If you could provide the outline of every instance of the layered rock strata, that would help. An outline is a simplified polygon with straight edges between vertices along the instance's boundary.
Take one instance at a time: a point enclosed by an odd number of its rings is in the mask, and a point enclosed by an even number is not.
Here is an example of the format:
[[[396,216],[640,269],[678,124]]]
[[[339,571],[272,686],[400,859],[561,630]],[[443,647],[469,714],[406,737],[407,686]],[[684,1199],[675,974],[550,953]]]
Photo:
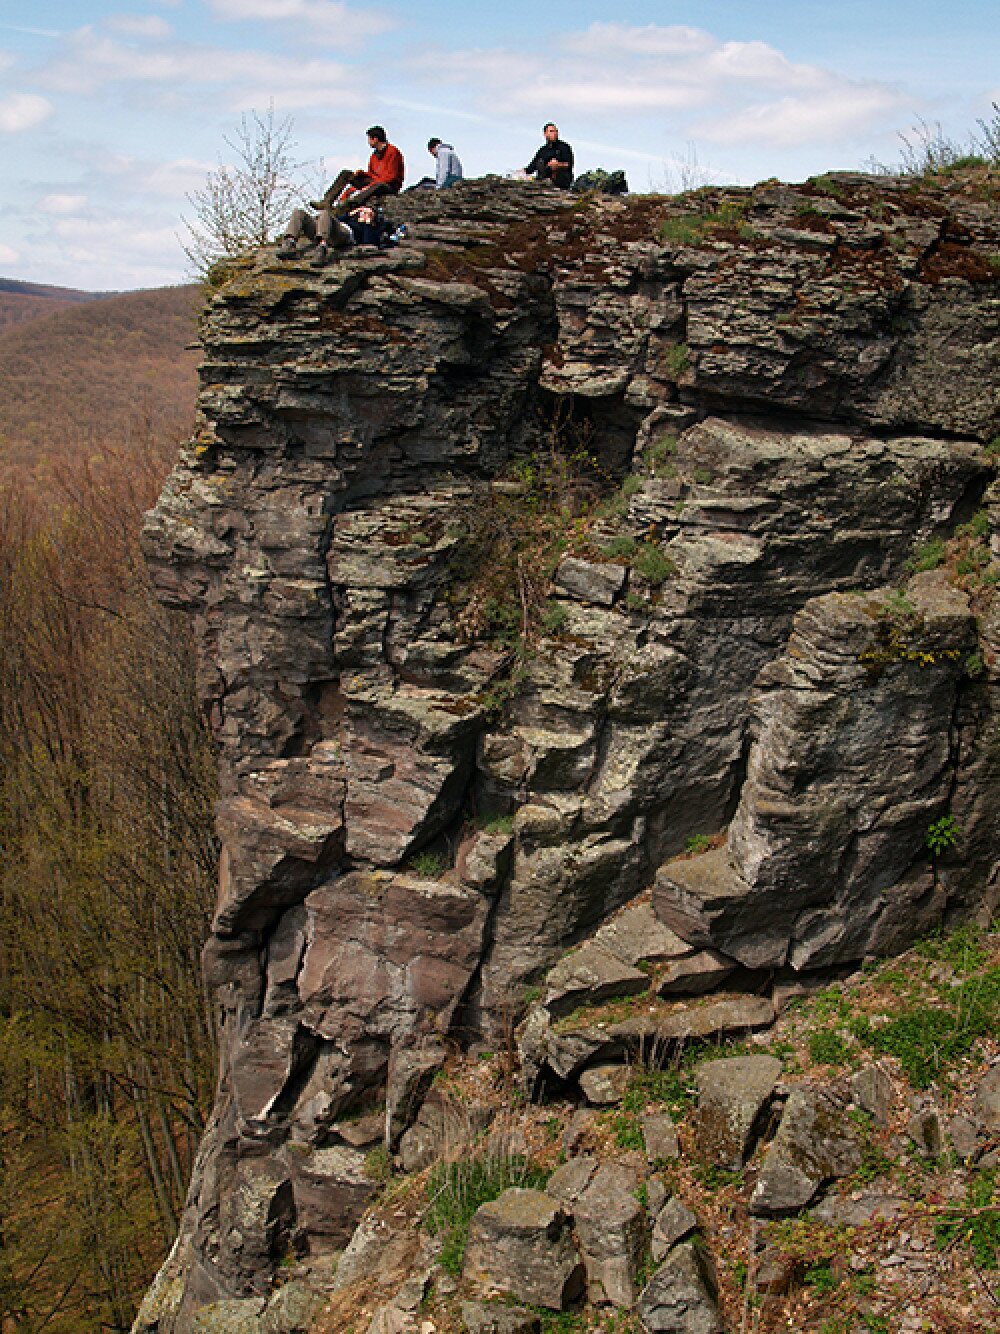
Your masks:
[[[193,613],[201,645],[201,689],[220,748],[222,869],[205,971],[221,1008],[220,1086],[178,1243],[136,1328],[183,1331],[204,1303],[263,1295],[288,1248],[316,1262],[345,1245],[373,1189],[364,1162],[376,1142],[395,1152],[453,1042],[510,1031],[550,966],[651,885],[644,926],[609,928],[551,975],[525,1044],[537,1088],[607,1059],[600,1041],[568,1050],[556,1022],[579,1002],[660,988],[672,1042],[693,1030],[672,997],[744,980],[765,1010],[770,982],[897,948],[929,924],[991,904],[998,884],[993,812],[1000,776],[996,651],[1000,625],[987,580],[958,587],[937,570],[896,593],[915,549],[997,516],[987,444],[1000,431],[995,370],[1000,339],[996,212],[969,195],[845,175],[817,185],[574,204],[538,188],[489,180],[397,204],[412,237],[389,254],[348,256],[319,272],[266,251],[231,271],[204,314],[201,425],[147,520],[144,545],[162,598]],[[531,569],[527,547],[508,566],[516,622],[500,633],[481,597],[481,570],[501,558],[512,514],[537,507],[540,461],[576,455],[604,506],[566,506],[558,568]],[[963,836],[949,854],[928,858],[927,827],[950,815]],[[691,841],[717,844],[702,856],[677,859]]]

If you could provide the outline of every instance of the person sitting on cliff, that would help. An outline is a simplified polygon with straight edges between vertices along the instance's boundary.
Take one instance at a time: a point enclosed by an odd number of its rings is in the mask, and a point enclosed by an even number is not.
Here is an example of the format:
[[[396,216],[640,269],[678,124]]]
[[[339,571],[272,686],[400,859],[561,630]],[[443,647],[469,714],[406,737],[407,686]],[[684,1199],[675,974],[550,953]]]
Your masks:
[[[541,182],[548,182],[562,189],[569,189],[573,181],[574,159],[573,151],[569,144],[560,139],[557,126],[550,121],[544,127],[545,141],[524,170]]]
[[[439,190],[448,188],[463,179],[464,174],[462,164],[453,146],[433,136],[427,143],[428,150],[436,160],[435,177],[424,177],[413,188],[435,188]]]
[[[350,196],[350,208],[360,207],[376,196],[400,193],[403,183],[405,166],[403,156],[399,149],[388,142],[385,129],[378,124],[368,128],[367,137],[372,150],[367,170],[343,169],[326,192],[321,201],[314,201],[311,206],[317,209],[337,209],[337,202],[348,185],[358,192]]]
[[[383,126],[374,125],[366,133],[372,150],[367,171],[345,169],[341,171],[320,200],[310,201],[310,208],[316,211],[315,217],[303,209],[295,209],[285,231],[283,242],[277,253],[280,259],[292,258],[296,253],[298,240],[302,235],[319,242],[311,262],[313,267],[321,267],[327,262],[331,250],[350,246],[354,239],[350,228],[338,221],[337,214],[345,214],[366,205],[368,201],[378,196],[398,193],[404,180],[404,159],[399,149],[389,143]]]

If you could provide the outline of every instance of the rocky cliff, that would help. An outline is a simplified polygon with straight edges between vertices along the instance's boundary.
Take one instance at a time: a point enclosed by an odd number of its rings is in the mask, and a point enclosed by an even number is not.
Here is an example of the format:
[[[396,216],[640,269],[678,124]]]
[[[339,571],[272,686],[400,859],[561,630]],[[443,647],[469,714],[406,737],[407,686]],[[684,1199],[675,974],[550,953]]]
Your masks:
[[[203,315],[200,426],[146,523],[145,546],[162,599],[196,618],[203,697],[220,747],[222,869],[205,971],[221,1010],[220,1084],[179,1239],[136,1328],[184,1332],[203,1306],[237,1300],[259,1310],[286,1255],[318,1268],[347,1244],[375,1188],[365,1165],[374,1143],[413,1167],[429,1161],[425,1096],[450,1050],[519,1033],[524,1084],[536,1098],[561,1091],[655,1033],[572,1027],[578,1005],[659,987],[658,1033],[687,1031],[688,996],[721,986],[766,1024],[774,995],[899,950],[933,925],[989,913],[1000,891],[994,809],[1000,786],[1000,622],[995,595],[1000,519],[994,467],[1000,422],[1000,223],[990,190],[956,179],[930,184],[840,174],[799,185],[579,203],[532,186],[488,180],[393,205],[411,234],[390,253],[351,253],[320,271],[265,251],[226,274]]]

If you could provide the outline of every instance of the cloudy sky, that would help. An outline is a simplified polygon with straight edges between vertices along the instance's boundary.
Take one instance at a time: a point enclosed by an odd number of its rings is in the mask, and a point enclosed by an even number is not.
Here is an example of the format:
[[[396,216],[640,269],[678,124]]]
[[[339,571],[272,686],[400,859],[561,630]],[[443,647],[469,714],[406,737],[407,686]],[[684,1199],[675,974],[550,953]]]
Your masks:
[[[366,125],[382,121],[406,156],[411,181],[431,169],[424,143],[431,134],[455,143],[470,175],[523,167],[541,141],[541,122],[553,118],[577,152],[578,167],[625,167],[634,190],[712,181],[746,183],[771,175],[793,180],[821,171],[898,158],[899,135],[921,119],[962,140],[1000,96],[1000,4],[991,0],[606,0],[510,0],[493,6],[466,0],[79,0],[0,0],[0,276],[94,289],[120,289],[182,281],[187,273],[181,242],[186,197],[218,163],[242,113],[269,107],[292,117],[300,157],[335,169],[367,160]]]

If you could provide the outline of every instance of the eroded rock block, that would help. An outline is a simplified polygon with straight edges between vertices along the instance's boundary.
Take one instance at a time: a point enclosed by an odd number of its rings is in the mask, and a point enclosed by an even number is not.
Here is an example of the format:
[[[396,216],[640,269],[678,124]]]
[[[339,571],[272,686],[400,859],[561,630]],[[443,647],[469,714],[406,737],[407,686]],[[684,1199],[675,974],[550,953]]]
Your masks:
[[[782,1063],[778,1059],[762,1055],[730,1058],[702,1063],[695,1071],[695,1080],[698,1090],[698,1103],[694,1118],[694,1132],[696,1151],[703,1160],[729,1170],[738,1170],[743,1166],[751,1152],[754,1133],[760,1129],[760,1121],[782,1072]]]
[[[716,1285],[700,1250],[689,1241],[674,1248],[640,1296],[638,1309],[643,1328],[651,1334],[723,1334],[723,1327],[716,1299]]]
[[[776,1135],[764,1159],[750,1205],[751,1213],[768,1215],[796,1212],[810,1203],[825,1183],[856,1171],[861,1164],[861,1146],[856,1132],[849,1120],[844,1102],[827,1088],[798,1085],[789,1096]]]
[[[514,1187],[478,1210],[470,1226],[462,1277],[486,1295],[508,1294],[516,1300],[559,1311],[581,1293],[584,1285],[584,1269],[572,1241],[569,1219],[559,1204],[542,1192]]]

